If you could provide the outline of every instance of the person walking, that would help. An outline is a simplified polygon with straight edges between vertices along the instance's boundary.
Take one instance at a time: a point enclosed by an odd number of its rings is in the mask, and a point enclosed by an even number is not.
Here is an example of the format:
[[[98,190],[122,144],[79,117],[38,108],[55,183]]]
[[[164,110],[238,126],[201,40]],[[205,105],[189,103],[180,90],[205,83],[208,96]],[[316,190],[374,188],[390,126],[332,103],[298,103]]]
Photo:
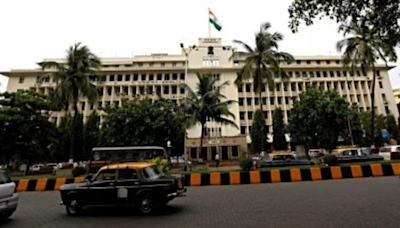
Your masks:
[[[216,164],[217,169],[219,166],[220,161],[219,160],[219,155],[217,152],[215,156]]]

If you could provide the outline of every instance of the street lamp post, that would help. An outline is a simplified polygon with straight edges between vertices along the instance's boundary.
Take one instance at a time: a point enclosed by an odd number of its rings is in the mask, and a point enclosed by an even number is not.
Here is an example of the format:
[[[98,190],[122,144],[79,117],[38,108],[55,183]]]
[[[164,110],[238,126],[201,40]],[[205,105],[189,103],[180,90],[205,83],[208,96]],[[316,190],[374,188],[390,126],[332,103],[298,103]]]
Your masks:
[[[194,45],[188,48],[188,50],[185,49],[183,43],[180,43],[180,46],[185,55],[185,73],[184,84],[186,84],[186,80],[188,76],[188,57],[191,51],[197,47]],[[187,167],[188,159],[186,143],[186,129],[185,127],[184,144],[184,171],[187,171]],[[184,95],[184,99],[186,99],[187,95],[186,97],[187,92],[185,87]],[[184,108],[184,114],[186,120],[186,113]],[[180,83],[180,79],[179,82],[179,87],[181,86]]]

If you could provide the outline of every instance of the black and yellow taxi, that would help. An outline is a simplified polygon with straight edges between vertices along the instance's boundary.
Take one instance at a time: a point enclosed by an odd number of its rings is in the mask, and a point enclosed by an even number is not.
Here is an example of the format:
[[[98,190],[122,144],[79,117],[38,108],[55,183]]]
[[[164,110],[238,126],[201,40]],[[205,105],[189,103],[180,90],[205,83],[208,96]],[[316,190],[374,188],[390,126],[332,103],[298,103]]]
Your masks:
[[[128,206],[138,207],[142,214],[150,214],[154,212],[156,208],[163,206],[176,197],[183,196],[187,190],[183,185],[182,177],[168,176],[158,169],[157,164],[146,162],[134,162],[132,163],[123,163],[104,166],[93,176],[88,176],[83,183],[64,184],[60,188],[61,198],[62,200],[61,205],[66,205],[66,210],[69,215],[78,215],[85,208],[91,207]]]

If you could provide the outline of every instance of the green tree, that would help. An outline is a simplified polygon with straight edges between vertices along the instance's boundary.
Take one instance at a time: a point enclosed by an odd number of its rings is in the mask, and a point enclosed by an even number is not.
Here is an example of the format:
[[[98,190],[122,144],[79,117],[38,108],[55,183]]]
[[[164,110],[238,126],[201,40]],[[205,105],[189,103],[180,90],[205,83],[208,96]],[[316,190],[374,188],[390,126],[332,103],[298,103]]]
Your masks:
[[[267,84],[272,92],[275,88],[275,78],[280,78],[283,80],[288,81],[289,77],[283,69],[281,69],[280,64],[283,61],[290,64],[294,60],[293,56],[285,52],[279,52],[279,47],[278,43],[283,40],[283,35],[277,32],[273,33],[270,33],[271,24],[269,22],[261,23],[260,30],[255,35],[255,47],[254,49],[242,41],[234,40],[233,42],[243,47],[245,51],[235,51],[229,59],[245,59],[245,64],[242,69],[238,73],[235,82],[236,86],[242,86],[243,82],[251,79],[253,82],[253,89],[255,93],[258,93],[260,101],[260,109],[263,110],[262,103],[262,90],[266,84]]]
[[[346,131],[347,134],[343,134],[342,138],[347,139],[345,144],[351,144],[351,138],[352,138],[355,145],[366,146],[364,138],[364,130],[361,121],[360,113],[356,110],[358,109],[351,108],[349,111],[348,116],[348,124],[351,128],[351,134],[349,138],[349,131]],[[347,125],[346,129],[350,128]]]
[[[63,110],[68,111],[71,104],[74,111],[74,122],[78,124],[80,116],[79,118],[78,102],[80,98],[86,98],[91,102],[97,101],[99,94],[98,90],[95,85],[91,83],[91,79],[97,80],[101,80],[101,77],[95,72],[100,68],[101,63],[98,57],[92,53],[87,46],[82,46],[79,42],[69,48],[67,52],[65,64],[54,62],[43,62],[39,63],[43,70],[50,69],[53,71],[43,76],[42,79],[50,77],[57,83],[54,92],[50,95],[51,100],[56,107]],[[70,152],[70,159],[73,159],[74,152],[73,150],[78,147],[74,145],[76,140],[80,140],[75,137],[78,133],[72,128]]]
[[[374,28],[371,36],[374,37],[391,49],[398,44],[400,35],[400,22],[399,18],[400,12],[400,2],[397,0],[383,0],[375,1],[361,0],[357,1],[351,0],[344,0],[340,1],[334,0],[310,0],[306,1],[302,0],[293,0],[293,2],[289,8],[289,15],[290,19],[289,26],[293,32],[297,32],[301,21],[304,21],[306,25],[312,25],[316,18],[328,17],[343,26],[347,26],[351,23],[359,22]]]
[[[165,147],[168,140],[170,141],[175,150],[177,147],[182,148],[182,144],[179,144],[184,133],[184,117],[180,108],[173,101],[160,98],[160,99],[154,102],[149,98],[129,100],[127,97],[121,97],[121,107],[115,105],[110,105],[105,108],[104,120],[101,126],[101,132],[100,143],[104,146],[160,146]]]
[[[338,136],[342,134],[346,129],[347,117],[349,109],[349,105],[336,91],[325,91],[311,87],[308,87],[305,92],[300,94],[300,101],[295,100],[290,115],[288,128],[292,141],[305,145],[307,149],[314,148],[320,148],[333,149],[337,144]]]
[[[92,150],[92,148],[98,146],[99,144],[99,125],[100,125],[99,121],[99,117],[98,113],[94,110],[90,115],[87,120],[84,126],[84,132],[83,137],[84,135],[84,152],[82,157],[88,159]]]
[[[343,26],[344,36],[345,36],[349,33],[353,36],[342,40],[337,43],[337,49],[341,52],[344,48],[343,59],[343,65],[351,68],[353,74],[355,70],[360,67],[365,76],[369,70],[372,69],[373,77],[372,81],[371,96],[371,107],[375,107],[375,94],[376,70],[375,66],[377,59],[382,58],[386,63],[386,58],[395,59],[396,55],[394,49],[389,50],[383,44],[376,40],[376,38],[372,36],[374,34],[371,28],[364,24],[351,23],[349,26]],[[370,131],[372,135],[374,131],[375,112],[375,108],[372,108],[371,117],[371,127]],[[375,142],[371,140],[371,145],[375,145]]]
[[[56,128],[54,124],[48,121],[50,115],[51,107],[46,96],[34,92],[30,90],[19,90],[21,91],[9,93],[9,92],[0,94],[3,99],[0,100],[0,144],[1,158],[8,163],[9,159],[14,158],[21,161],[27,162],[27,167],[33,162],[47,159],[50,160],[50,150],[53,145],[57,144],[56,135]]]
[[[397,139],[399,136],[399,128],[396,121],[395,117],[391,114],[386,116],[386,128],[390,135],[390,137],[392,137],[397,140]]]
[[[287,148],[287,144],[285,134],[285,127],[283,118],[283,112],[281,108],[278,108],[274,110],[273,119],[273,142],[274,150],[286,150]]]
[[[64,162],[68,160],[71,143],[71,133],[73,117],[71,115],[67,114],[61,118],[60,122],[57,128],[59,139],[59,143],[60,144],[56,145],[57,149],[55,155],[54,155],[57,161],[62,161]]]
[[[253,153],[258,153],[265,150],[267,143],[267,136],[266,132],[262,133],[265,129],[269,129],[265,127],[265,117],[263,112],[259,109],[257,109],[254,114],[254,116],[252,124],[250,133],[251,143],[251,148]]]
[[[196,86],[196,91],[193,91],[188,85],[184,84],[183,86],[187,91],[187,98],[183,102],[183,106],[188,118],[186,123],[188,128],[195,126],[200,123],[201,127],[200,153],[200,157],[202,157],[203,140],[205,131],[205,126],[207,121],[211,120],[223,125],[230,125],[238,128],[235,122],[225,117],[235,118],[234,114],[229,111],[229,106],[237,101],[227,100],[226,96],[222,94],[223,89],[230,83],[227,81],[217,86],[217,80],[208,74],[200,75],[202,74],[197,73],[198,82]]]

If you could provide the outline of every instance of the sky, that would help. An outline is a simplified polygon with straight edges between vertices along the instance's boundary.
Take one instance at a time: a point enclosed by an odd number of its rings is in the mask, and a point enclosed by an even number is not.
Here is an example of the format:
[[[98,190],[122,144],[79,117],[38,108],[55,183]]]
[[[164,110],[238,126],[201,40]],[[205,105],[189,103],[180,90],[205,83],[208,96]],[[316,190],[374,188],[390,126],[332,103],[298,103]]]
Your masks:
[[[61,58],[65,56],[65,50],[74,43],[81,42],[89,47],[98,57],[130,57],[134,55],[157,53],[180,54],[179,43],[184,42],[185,46],[197,44],[199,37],[208,37],[208,10],[209,6],[222,25],[220,33],[212,28],[211,37],[221,37],[224,45],[232,45],[232,40],[237,39],[254,46],[254,35],[262,22],[269,21],[272,25],[271,32],[278,31],[284,35],[284,39],[280,44],[279,50],[296,55],[340,55],[335,48],[336,42],[344,37],[337,32],[337,24],[329,19],[318,20],[311,26],[301,26],[298,33],[293,34],[288,27],[289,16],[287,9],[293,0],[170,0],[107,0],[18,0],[6,1],[2,0],[0,6],[0,71],[8,71],[12,69],[22,69],[37,68],[36,63],[46,58]],[[400,88],[400,68],[395,68],[389,72],[393,88]],[[6,91],[7,78],[0,75],[0,91]],[[398,66],[400,61],[391,65]]]

